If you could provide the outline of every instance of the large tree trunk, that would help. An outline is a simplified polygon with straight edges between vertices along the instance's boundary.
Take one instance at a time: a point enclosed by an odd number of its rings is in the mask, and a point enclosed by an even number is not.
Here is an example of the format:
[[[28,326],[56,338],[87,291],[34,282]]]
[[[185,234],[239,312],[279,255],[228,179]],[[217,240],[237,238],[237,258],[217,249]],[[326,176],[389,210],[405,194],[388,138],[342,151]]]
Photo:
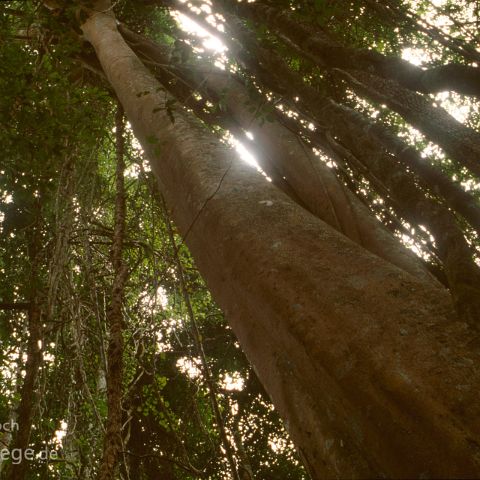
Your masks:
[[[307,210],[371,252],[425,281],[433,281],[433,277],[428,272],[418,257],[403,247],[347,188],[342,185],[331,169],[315,156],[311,148],[306,145],[291,131],[277,121],[265,122],[248,111],[245,106],[249,99],[248,94],[235,79],[227,76],[220,76],[213,73],[204,77],[203,81],[206,87],[211,89],[216,93],[224,92],[223,100],[232,115],[244,129],[253,133],[255,141],[253,147],[261,154],[268,174],[270,165],[277,168],[282,176],[292,187]],[[255,107],[262,107],[259,100]]]
[[[112,15],[96,13],[82,26],[86,37],[93,45],[109,81],[119,97],[135,133],[147,153],[161,189],[209,287],[227,317],[242,346],[281,415],[314,478],[393,477],[478,477],[480,473],[480,407],[477,397],[480,375],[475,366],[480,356],[471,343],[472,332],[455,318],[447,292],[422,282],[366,251],[303,209],[241,161],[186,112],[175,112],[175,125],[171,121],[165,103],[169,98],[120,36]]]
[[[454,216],[431,196],[441,193],[448,203],[464,215],[480,233],[480,211],[477,200],[437,169],[425,162],[417,151],[407,145],[381,125],[374,124],[360,114],[331,100],[320,97],[314,89],[303,83],[274,52],[266,52],[236,18],[223,11],[228,27],[246,44],[249,51],[227,39],[227,43],[258,76],[264,85],[286,98],[317,121],[319,125],[331,125],[340,143],[356,156],[355,166],[350,161],[350,167],[355,169],[357,163],[363,164],[368,173],[380,179],[400,209],[400,213],[413,225],[425,225],[434,234],[449,286],[457,308],[463,319],[472,324],[477,324],[480,312],[480,271],[473,258],[472,253]],[[360,240],[313,207],[326,203],[320,201],[323,184],[332,186],[341,187],[332,172],[318,164],[310,149],[299,148],[300,143],[292,132],[275,124],[259,125],[244,107],[249,98],[238,85],[229,82],[224,75],[204,76],[196,82],[224,93],[223,100],[237,120],[254,132],[258,144],[266,146],[275,166],[282,168],[281,173],[303,196],[303,204],[314,214],[367,249],[420,278],[419,267],[400,254],[392,239],[373,224],[369,227],[369,214],[360,214],[358,202],[353,197],[350,204],[335,202],[339,195],[323,195],[332,198],[337,218],[344,218],[344,223],[356,225]],[[405,167],[419,175],[421,179],[415,179]],[[389,148],[396,156],[389,155],[383,148]],[[301,97],[301,101],[293,101],[297,95]],[[350,209],[357,212],[356,217],[349,212]]]
[[[214,99],[221,99],[227,116],[244,130],[253,133],[255,142],[252,146],[259,164],[276,186],[311,213],[371,252],[425,281],[434,281],[433,277],[420,260],[412,252],[405,249],[400,243],[336,177],[333,171],[325,165],[301,139],[278,121],[266,121],[261,113],[266,101],[254,92],[250,92],[234,77],[217,69],[209,72],[212,66],[203,61],[197,61],[185,82],[201,86],[200,92]],[[168,64],[168,49],[152,42],[122,27],[120,31],[126,40],[131,42],[134,50],[162,65]],[[161,82],[168,88],[171,77],[161,77]],[[182,78],[182,72],[175,73]],[[186,95],[192,96],[191,89]]]

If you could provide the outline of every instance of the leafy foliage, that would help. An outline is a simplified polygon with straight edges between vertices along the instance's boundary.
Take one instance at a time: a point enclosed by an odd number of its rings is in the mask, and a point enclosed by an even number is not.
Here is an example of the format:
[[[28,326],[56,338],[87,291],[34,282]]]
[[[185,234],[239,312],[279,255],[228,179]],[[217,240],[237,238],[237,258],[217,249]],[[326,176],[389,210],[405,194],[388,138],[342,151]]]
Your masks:
[[[28,478],[93,478],[99,469],[106,412],[106,316],[113,278],[111,262],[115,190],[115,146],[112,134],[115,98],[103,79],[92,72],[91,49],[79,39],[77,4],[51,12],[36,1],[13,1],[0,3],[0,89],[2,96],[0,139],[3,154],[0,169],[0,215],[2,235],[0,239],[0,301],[13,306],[32,302],[33,284],[40,292],[44,327],[43,362],[39,372],[31,444],[37,452],[46,446],[59,452],[58,461],[46,462],[37,458],[31,462]],[[257,478],[298,480],[308,478],[274,408],[210,294],[180,236],[173,229],[149,168],[131,131],[127,132],[127,228],[124,257],[130,272],[124,307],[124,440],[118,478],[227,479],[228,465],[212,398],[216,398],[238,464],[247,462]],[[459,59],[458,53],[439,46],[418,29],[417,17],[427,15],[450,19],[449,34],[463,42],[476,42],[478,34],[462,16],[463,2],[448,2],[433,10],[429,2],[415,2],[415,16],[409,13],[413,5],[388,2],[398,13],[397,19],[388,18],[387,11],[374,1],[284,0],[274,3],[284,9],[294,8],[300,19],[307,20],[320,29],[329,29],[339,40],[351,46],[400,55],[407,47],[425,52],[431,65]],[[268,27],[245,22],[262,44],[286,58],[289,68],[317,91],[380,121],[422,151],[433,150],[433,159],[445,173],[479,189],[474,177],[444,156],[426,138],[416,134],[402,118],[381,104],[361,99],[326,71],[284,45]],[[0,419],[14,418],[19,399],[28,334],[26,309],[8,308],[0,310]],[[165,9],[154,2],[122,1],[114,4],[118,18],[129,27],[175,49],[176,25]],[[362,174],[346,168],[343,179],[398,234],[409,227]],[[265,98],[264,108],[250,112],[269,122],[275,120],[281,98],[260,87],[241,65],[229,60],[246,84]],[[466,124],[479,128],[478,103],[464,99]],[[38,266],[32,279],[32,232],[39,231],[41,248],[37,254]],[[428,248],[419,227],[409,229],[416,242]],[[180,105],[171,101],[166,108],[173,124]],[[462,224],[472,248],[478,248],[478,237]],[[205,112],[226,112],[220,100],[216,107],[200,103]],[[192,59],[177,58],[169,68],[181,68]],[[451,101],[452,109],[462,102],[453,96],[439,101]],[[214,380],[209,382],[202,355]]]

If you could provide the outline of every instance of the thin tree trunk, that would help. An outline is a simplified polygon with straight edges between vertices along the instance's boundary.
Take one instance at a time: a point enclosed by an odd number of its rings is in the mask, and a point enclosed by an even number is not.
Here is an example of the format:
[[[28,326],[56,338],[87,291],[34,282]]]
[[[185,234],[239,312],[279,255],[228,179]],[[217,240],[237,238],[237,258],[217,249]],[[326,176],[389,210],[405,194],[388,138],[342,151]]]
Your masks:
[[[112,249],[112,260],[114,272],[114,277],[111,302],[107,314],[107,319],[109,330],[109,342],[107,356],[107,400],[108,412],[104,439],[103,456],[98,478],[102,480],[114,480],[119,456],[122,449],[122,406],[123,354],[123,316],[122,309],[124,297],[124,292],[128,269],[122,258],[125,231],[126,211],[124,176],[124,129],[123,110],[120,105],[117,110],[115,121],[116,129],[116,187],[115,222]]]
[[[338,70],[339,75],[347,80],[356,92],[376,102],[383,103],[399,114],[410,124],[418,129],[428,139],[440,146],[451,159],[457,162],[459,166],[464,166],[480,178],[480,163],[478,159],[480,155],[480,134],[456,120],[441,107],[434,106],[430,100],[403,87],[394,81],[383,79],[364,71],[344,71]]]
[[[395,27],[400,26],[411,33],[415,33],[420,31],[443,46],[462,57],[469,62],[480,62],[480,53],[473,43],[469,43],[461,38],[453,37],[425,20],[410,10],[403,4],[397,1],[389,1],[367,0],[368,7],[378,15],[381,16],[382,21]]]
[[[352,51],[350,57],[345,57],[345,62],[338,62],[337,58],[343,58],[343,47],[335,44],[326,52],[323,51],[322,35],[316,34],[306,24],[297,22],[291,13],[255,2],[235,5],[242,15],[272,29],[274,33],[299,54],[321,66],[329,68],[347,82],[356,93],[375,102],[384,103],[444,150],[451,159],[466,167],[473,173],[480,177],[480,134],[474,130],[461,124],[444,109],[436,106],[427,98],[411,90],[391,75],[382,75],[373,67],[354,60],[359,55]]]
[[[25,376],[21,390],[21,398],[17,413],[17,420],[19,428],[12,445],[11,451],[15,450],[23,452],[28,448],[29,444],[36,401],[35,388],[42,359],[41,345],[42,339],[41,312],[39,305],[33,301],[28,313],[29,337],[27,347],[27,361],[25,367]],[[7,478],[10,480],[24,480],[28,469],[28,462],[24,459],[18,463],[14,464],[12,463],[7,471]]]
[[[59,284],[64,273],[69,259],[70,240],[73,228],[75,216],[73,199],[75,190],[75,166],[76,152],[72,152],[67,158],[60,173],[59,184],[55,200],[55,246],[49,266],[49,276],[46,312],[47,318],[51,318],[57,300]]]
[[[344,46],[332,37],[328,32],[301,20],[293,11],[279,8],[259,2],[249,3],[242,3],[220,0],[220,3],[229,4],[251,19],[265,23],[283,39],[293,43],[301,50],[314,56],[319,64],[330,68],[351,69],[353,65],[358,70],[370,72],[382,78],[398,82],[402,87],[422,93],[436,93],[448,90],[463,94],[480,96],[480,69],[476,67],[454,63],[424,69],[397,56],[387,56],[373,50],[359,49]]]
[[[16,414],[18,426],[18,430],[14,436],[10,451],[17,450],[23,455],[29,445],[37,398],[36,389],[39,373],[43,358],[42,349],[43,336],[42,319],[42,311],[39,299],[40,250],[42,220],[41,215],[41,196],[35,206],[36,218],[31,230],[28,234],[29,239],[28,246],[28,255],[30,262],[30,280],[31,278],[27,316],[28,325],[27,358],[25,365],[25,375],[20,392],[20,400]],[[19,463],[10,463],[6,469],[5,478],[9,480],[24,480],[28,472],[29,462],[23,457]]]
[[[480,406],[477,400],[480,373],[476,367],[480,359],[470,340],[473,333],[455,319],[447,293],[425,284],[366,251],[302,209],[241,161],[185,111],[176,111],[174,125],[166,109],[169,98],[124,41],[110,12],[93,14],[82,26],[85,35],[94,47],[106,75],[122,103],[136,135],[144,147],[173,216],[213,294],[224,311],[248,357],[316,478],[399,477],[478,477],[480,473]]]

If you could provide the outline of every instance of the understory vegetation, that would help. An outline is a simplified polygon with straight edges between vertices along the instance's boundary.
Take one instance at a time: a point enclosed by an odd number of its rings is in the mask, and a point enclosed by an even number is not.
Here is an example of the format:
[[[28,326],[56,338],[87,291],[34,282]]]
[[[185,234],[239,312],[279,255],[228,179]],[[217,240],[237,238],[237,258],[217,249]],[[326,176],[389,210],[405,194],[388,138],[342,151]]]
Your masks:
[[[219,479],[252,480],[316,478],[308,453],[296,448],[259,374],[247,358],[188,248],[190,235],[222,186],[223,176],[181,233],[174,221],[177,205],[172,205],[134,133],[134,129],[82,28],[95,2],[14,0],[0,2],[0,253],[0,423],[19,426],[0,431],[0,446],[11,452],[34,449],[33,459],[14,462],[12,456],[0,459],[0,472],[4,479]],[[112,6],[122,38],[160,83],[165,103],[150,105],[176,128],[181,114],[196,116],[204,130],[232,149],[232,162],[254,162],[251,168],[295,203],[374,255],[439,288],[448,289],[457,318],[475,332],[480,322],[480,120],[479,31],[479,4],[473,1],[369,0],[188,1],[118,0]],[[151,135],[149,148],[161,157],[167,154],[161,140]],[[176,190],[193,188],[179,179]],[[137,91],[139,100],[151,92]]]

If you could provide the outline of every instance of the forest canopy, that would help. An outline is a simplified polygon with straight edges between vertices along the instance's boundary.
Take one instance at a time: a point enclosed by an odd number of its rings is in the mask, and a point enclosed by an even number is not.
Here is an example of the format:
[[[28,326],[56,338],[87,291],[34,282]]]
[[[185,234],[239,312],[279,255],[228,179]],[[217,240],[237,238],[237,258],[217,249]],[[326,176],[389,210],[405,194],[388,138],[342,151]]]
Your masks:
[[[471,0],[259,0],[251,1],[223,0],[16,0],[0,2],[0,416],[0,477],[9,480],[46,479],[171,479],[476,478],[480,475],[479,337],[480,313],[480,99],[479,3]]]

